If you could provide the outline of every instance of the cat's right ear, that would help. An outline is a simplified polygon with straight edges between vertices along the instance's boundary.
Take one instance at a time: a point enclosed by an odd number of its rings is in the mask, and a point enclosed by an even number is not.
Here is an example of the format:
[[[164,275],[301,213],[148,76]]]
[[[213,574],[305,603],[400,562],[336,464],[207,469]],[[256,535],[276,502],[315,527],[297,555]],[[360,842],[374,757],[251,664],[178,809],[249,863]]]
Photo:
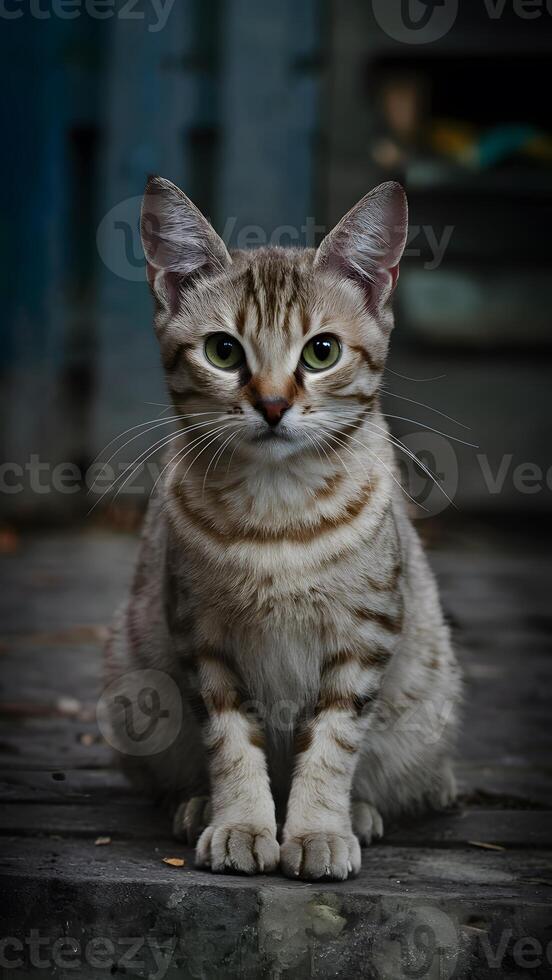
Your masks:
[[[406,243],[408,230],[408,212],[406,196],[402,186],[395,182],[386,182],[378,186],[358,202],[323,240],[316,254],[315,268],[332,270],[356,282],[363,289],[369,306],[379,308],[385,304],[393,291],[398,277],[399,263]]]
[[[222,240],[191,200],[172,182],[157,176],[149,176],[141,208],[141,237],[147,265],[147,279],[157,300],[172,314],[177,311],[181,294],[192,277],[214,275],[223,271],[231,265],[232,260]]]

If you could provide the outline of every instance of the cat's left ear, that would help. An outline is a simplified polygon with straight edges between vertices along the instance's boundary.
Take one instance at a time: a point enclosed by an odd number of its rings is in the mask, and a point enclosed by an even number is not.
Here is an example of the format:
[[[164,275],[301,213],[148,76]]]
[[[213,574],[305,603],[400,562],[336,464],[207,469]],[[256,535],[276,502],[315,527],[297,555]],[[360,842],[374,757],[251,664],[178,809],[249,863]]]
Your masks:
[[[323,240],[315,256],[315,268],[333,270],[357,282],[365,291],[369,306],[377,308],[385,304],[393,291],[398,277],[399,264],[406,242],[408,230],[408,212],[406,196],[402,186],[396,182],[387,182],[378,186],[358,202]]]
[[[177,311],[181,292],[199,275],[206,277],[223,272],[233,263],[224,243],[207,220],[189,198],[172,182],[157,176],[151,176],[148,180],[143,200],[141,214],[141,237],[147,264],[147,277],[153,292],[160,303],[172,313]]]

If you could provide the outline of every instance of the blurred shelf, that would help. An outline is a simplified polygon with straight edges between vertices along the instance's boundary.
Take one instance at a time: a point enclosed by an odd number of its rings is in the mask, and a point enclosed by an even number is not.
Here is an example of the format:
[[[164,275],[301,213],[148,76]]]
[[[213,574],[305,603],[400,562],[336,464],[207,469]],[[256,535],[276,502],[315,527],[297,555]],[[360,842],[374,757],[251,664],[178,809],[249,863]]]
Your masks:
[[[452,195],[486,196],[493,195],[508,196],[512,198],[535,198],[552,197],[552,170],[524,169],[513,168],[506,170],[471,170],[436,160],[418,160],[411,163],[406,167],[405,179],[410,195],[429,193],[433,196],[442,192]]]
[[[494,269],[459,266],[449,261],[446,267],[431,270],[410,266],[403,269],[398,300],[402,324],[407,330],[433,344],[449,346],[469,346],[473,348],[497,350],[504,345],[521,347],[550,347],[552,343],[552,323],[549,311],[552,306],[552,283],[548,270],[543,269],[500,267]]]

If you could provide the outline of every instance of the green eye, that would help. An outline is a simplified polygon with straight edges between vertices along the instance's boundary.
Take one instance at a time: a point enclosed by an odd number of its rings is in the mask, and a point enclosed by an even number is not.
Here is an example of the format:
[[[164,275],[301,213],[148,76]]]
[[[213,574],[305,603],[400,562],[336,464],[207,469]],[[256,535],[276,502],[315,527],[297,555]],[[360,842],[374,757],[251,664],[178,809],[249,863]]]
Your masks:
[[[337,338],[329,334],[322,334],[315,337],[307,343],[303,349],[301,356],[301,360],[304,365],[311,370],[316,371],[323,371],[333,366],[338,360],[341,354],[341,347]]]
[[[239,342],[233,337],[228,334],[220,332],[212,335],[208,337],[205,343],[205,354],[210,363],[219,369],[226,370],[236,369],[244,363],[245,357],[243,349]]]

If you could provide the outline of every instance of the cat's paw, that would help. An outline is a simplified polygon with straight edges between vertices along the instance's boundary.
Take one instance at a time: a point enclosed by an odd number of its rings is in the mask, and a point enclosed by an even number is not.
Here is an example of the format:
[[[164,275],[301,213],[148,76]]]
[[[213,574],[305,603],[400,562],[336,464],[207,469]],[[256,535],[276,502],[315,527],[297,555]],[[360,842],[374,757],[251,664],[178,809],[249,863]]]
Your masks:
[[[203,832],[196,847],[196,866],[200,868],[208,868],[217,873],[238,873],[247,874],[268,873],[275,870],[279,864],[280,850],[279,845],[273,832],[265,828],[257,827],[247,824],[240,825],[208,826]]]
[[[373,839],[382,838],[384,830],[382,817],[377,809],[369,803],[362,800],[357,800],[352,802],[352,822],[354,831],[358,838],[361,846],[366,846],[370,845]]]
[[[208,824],[210,819],[210,798],[206,796],[198,796],[182,802],[178,807],[173,817],[173,837],[184,842],[193,847],[201,833]]]
[[[309,832],[288,838],[281,847],[280,858],[282,871],[287,877],[308,880],[317,880],[324,879],[343,880],[357,875],[361,866],[361,854],[358,839],[352,833],[339,834],[327,832]]]

